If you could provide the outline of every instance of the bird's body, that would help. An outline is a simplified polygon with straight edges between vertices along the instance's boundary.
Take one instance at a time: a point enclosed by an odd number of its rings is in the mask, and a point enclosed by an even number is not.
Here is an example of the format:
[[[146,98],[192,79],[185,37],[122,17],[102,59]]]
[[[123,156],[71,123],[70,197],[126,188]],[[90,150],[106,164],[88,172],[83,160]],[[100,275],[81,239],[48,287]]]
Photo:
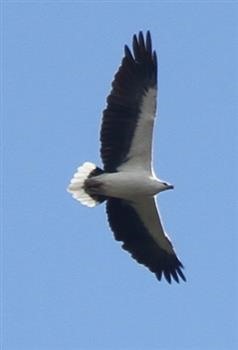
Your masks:
[[[86,189],[88,189],[91,194],[99,195],[103,195],[107,197],[111,197],[120,198],[130,200],[136,199],[134,197],[152,196],[160,192],[164,189],[164,184],[154,177],[150,175],[146,172],[128,172],[120,171],[122,172],[108,173],[103,174],[87,179],[85,185]]]
[[[179,277],[186,280],[182,270],[183,266],[176,254],[171,242],[162,225],[154,196],[158,193],[174,187],[155,176],[152,163],[152,138],[156,109],[157,83],[157,64],[156,53],[152,49],[151,37],[148,31],[145,40],[141,31],[138,36],[133,36],[133,55],[127,46],[125,46],[125,55],[112,84],[112,90],[107,99],[107,108],[104,110],[100,137],[101,143],[101,156],[104,166],[103,170],[92,163],[87,162],[78,168],[68,188],[73,197],[90,208],[107,200],[107,213],[110,226],[116,239],[123,242],[122,247],[131,253],[132,257],[149,268],[160,281],[162,274],[170,284],[172,278],[179,283]]]

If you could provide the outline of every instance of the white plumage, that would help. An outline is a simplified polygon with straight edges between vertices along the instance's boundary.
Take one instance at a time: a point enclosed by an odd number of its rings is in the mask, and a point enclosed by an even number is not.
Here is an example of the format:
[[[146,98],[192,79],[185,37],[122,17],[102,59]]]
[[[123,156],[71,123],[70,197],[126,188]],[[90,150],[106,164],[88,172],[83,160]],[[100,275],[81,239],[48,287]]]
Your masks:
[[[89,162],[85,162],[82,166],[78,167],[77,171],[73,176],[67,189],[69,193],[71,193],[74,199],[75,199],[79,201],[84,205],[88,206],[89,207],[94,207],[97,203],[84,189],[84,183],[87,178],[92,171],[95,170],[96,166],[95,164]]]

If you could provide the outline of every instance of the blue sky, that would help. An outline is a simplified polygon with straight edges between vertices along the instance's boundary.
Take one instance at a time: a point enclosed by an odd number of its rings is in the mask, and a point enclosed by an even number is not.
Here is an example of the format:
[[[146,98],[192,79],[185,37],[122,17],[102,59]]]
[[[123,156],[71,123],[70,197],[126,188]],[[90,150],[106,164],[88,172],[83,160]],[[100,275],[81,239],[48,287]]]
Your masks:
[[[237,193],[237,115],[238,59],[237,48],[238,26],[237,3],[209,1],[192,2],[113,2],[7,1],[2,4],[3,62],[2,66],[4,167],[2,251],[2,350],[209,350],[236,349],[238,345],[237,330],[238,326]],[[120,63],[125,42],[130,45],[133,34],[146,29],[151,31],[153,42],[159,57],[159,92],[158,115],[154,137],[154,167],[159,176],[175,185],[175,190],[162,193],[159,197],[159,203],[166,228],[186,269],[187,283],[169,285],[164,281],[159,283],[147,269],[133,261],[114,239],[107,223],[104,205],[92,209],[81,206],[65,190],[75,168],[88,159],[101,166],[99,154],[99,132],[101,115],[113,76]]]

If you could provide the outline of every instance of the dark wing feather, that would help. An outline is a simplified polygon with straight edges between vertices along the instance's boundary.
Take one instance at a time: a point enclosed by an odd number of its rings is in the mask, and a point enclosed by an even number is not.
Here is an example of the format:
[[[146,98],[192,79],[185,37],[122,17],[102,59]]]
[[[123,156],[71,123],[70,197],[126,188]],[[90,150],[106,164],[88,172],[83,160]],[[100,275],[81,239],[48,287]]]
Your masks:
[[[107,99],[107,106],[103,113],[102,125],[100,138],[101,140],[101,156],[104,166],[105,172],[112,172],[116,171],[117,167],[125,161],[131,145],[132,140],[139,117],[141,104],[146,93],[150,88],[156,88],[157,82],[157,65],[156,54],[152,50],[151,37],[148,31],[145,40],[141,31],[137,38],[134,34],[133,41],[133,55],[127,46],[125,46],[125,55],[112,83],[112,89],[110,94]],[[152,138],[153,135],[148,136]]]
[[[160,247],[158,243],[151,236],[138,215],[136,211],[128,201],[112,198],[107,201],[107,213],[110,226],[115,235],[115,239],[123,242],[122,248],[131,253],[132,257],[155,273],[158,280],[161,280],[163,274],[167,281],[171,283],[172,278],[179,283],[179,277],[185,281],[187,281],[182,271],[183,266],[182,264],[174,252],[170,254]]]

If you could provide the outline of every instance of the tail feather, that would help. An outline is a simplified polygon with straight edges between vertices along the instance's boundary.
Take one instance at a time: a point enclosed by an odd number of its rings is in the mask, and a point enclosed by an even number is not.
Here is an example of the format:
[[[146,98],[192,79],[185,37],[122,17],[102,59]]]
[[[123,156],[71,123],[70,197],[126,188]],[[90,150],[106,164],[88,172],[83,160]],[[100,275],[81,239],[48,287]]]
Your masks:
[[[82,203],[81,204],[85,205],[89,207],[93,207],[102,202],[106,198],[99,196],[92,196],[88,193],[85,190],[84,186],[85,180],[93,176],[95,176],[99,175],[103,173],[103,170],[98,167],[94,164],[89,162],[85,162],[82,166],[78,167],[77,171],[74,175],[70,182],[69,187],[68,185],[67,191],[72,194],[73,198],[74,198]]]

